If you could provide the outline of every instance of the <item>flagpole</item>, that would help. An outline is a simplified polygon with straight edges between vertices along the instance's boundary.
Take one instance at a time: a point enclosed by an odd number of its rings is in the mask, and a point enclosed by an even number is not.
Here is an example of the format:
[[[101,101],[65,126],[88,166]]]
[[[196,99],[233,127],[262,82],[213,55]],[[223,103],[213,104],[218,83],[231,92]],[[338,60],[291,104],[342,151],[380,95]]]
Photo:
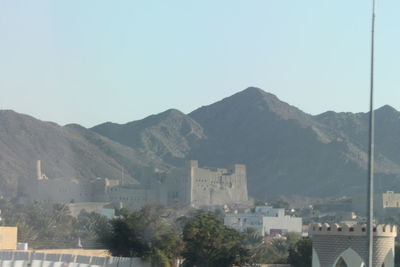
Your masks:
[[[373,218],[374,178],[374,142],[375,118],[373,101],[374,91],[374,62],[375,28],[375,22],[376,0],[373,0],[372,13],[371,36],[371,45],[370,86],[370,101],[369,124],[369,147],[368,170],[368,198],[367,203],[368,209],[367,216],[368,256],[368,262],[367,267],[373,267],[372,262],[373,264]]]

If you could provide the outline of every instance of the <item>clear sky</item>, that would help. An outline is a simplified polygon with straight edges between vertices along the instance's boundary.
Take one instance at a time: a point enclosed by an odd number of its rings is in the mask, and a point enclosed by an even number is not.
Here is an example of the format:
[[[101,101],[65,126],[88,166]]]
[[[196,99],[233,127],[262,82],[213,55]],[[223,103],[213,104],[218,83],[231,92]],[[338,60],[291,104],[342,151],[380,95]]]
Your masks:
[[[311,114],[316,114],[329,110],[358,112],[368,110],[370,29],[371,0],[188,0],[125,0],[69,0],[65,1],[43,0],[0,0],[0,107],[63,124],[75,122],[88,127],[107,121],[122,123],[139,119],[174,107],[187,113],[203,105],[207,105],[254,85],[276,95],[281,99]],[[378,0],[376,51],[376,106],[389,104],[400,111],[400,0]]]

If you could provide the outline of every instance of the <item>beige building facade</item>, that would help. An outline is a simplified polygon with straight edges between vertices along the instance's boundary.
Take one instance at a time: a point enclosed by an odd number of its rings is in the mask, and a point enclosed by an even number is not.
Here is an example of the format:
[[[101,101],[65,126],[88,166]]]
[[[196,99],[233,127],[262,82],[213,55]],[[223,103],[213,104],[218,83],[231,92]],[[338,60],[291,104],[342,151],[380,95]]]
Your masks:
[[[162,202],[168,205],[178,203],[189,205],[193,207],[214,206],[219,206],[227,204],[239,204],[248,202],[247,180],[246,169],[245,165],[236,164],[227,168],[200,168],[197,160],[192,160],[187,163],[185,167],[177,169],[167,174],[166,179],[161,184],[161,190]]]
[[[383,208],[400,208],[400,195],[399,193],[395,193],[392,191],[388,191],[382,194],[382,202]]]
[[[15,250],[17,246],[17,227],[0,227],[0,250]]]
[[[227,204],[240,204],[248,202],[246,167],[240,164],[236,164],[228,168],[201,168],[196,160],[191,160],[183,168],[177,168],[165,173],[156,173],[147,179],[144,184],[128,184],[116,179],[98,178],[89,180],[65,179],[53,179],[46,176],[40,170],[42,164],[37,164],[37,178],[27,183],[20,193],[20,201],[33,203],[37,201],[51,206],[56,203],[78,203],[105,202],[118,204],[133,209],[139,209],[147,204],[158,204],[168,206],[175,205],[196,207],[209,206],[219,206]]]

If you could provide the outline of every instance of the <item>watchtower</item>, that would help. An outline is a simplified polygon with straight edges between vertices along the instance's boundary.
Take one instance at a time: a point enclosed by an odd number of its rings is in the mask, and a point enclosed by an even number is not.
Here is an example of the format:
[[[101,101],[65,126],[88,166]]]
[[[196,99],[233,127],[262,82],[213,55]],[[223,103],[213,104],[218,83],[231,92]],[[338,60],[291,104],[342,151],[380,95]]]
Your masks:
[[[322,224],[310,224],[309,232],[312,237],[313,244],[312,267],[364,267],[367,257],[367,244],[366,225],[342,223],[338,224],[334,223],[330,224],[326,223]],[[376,225],[373,229],[374,234],[373,243],[374,250],[373,259],[373,267],[394,267],[394,252],[395,238],[397,234],[396,226],[390,225]]]

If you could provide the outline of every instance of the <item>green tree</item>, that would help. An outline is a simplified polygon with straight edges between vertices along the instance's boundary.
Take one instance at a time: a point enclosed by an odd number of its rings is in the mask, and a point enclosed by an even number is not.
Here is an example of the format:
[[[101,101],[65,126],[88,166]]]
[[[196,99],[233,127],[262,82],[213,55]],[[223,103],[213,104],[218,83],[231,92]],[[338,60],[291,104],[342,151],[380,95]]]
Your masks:
[[[312,262],[312,243],[311,239],[307,237],[308,238],[303,238],[298,241],[294,247],[289,249],[288,263],[295,267],[300,267],[311,266]]]
[[[195,213],[192,219],[188,221],[183,230],[183,238],[185,246],[183,254],[185,261],[184,266],[211,267],[226,267],[234,265],[242,265],[249,261],[249,251],[243,245],[245,237],[244,234],[227,227],[212,213],[201,211]]]
[[[294,247],[298,241],[302,238],[300,234],[295,232],[288,232],[285,236],[287,240],[287,243],[288,247]]]
[[[250,246],[252,246],[260,244],[262,242],[263,238],[261,235],[255,228],[249,227],[244,231],[245,237],[246,235],[245,242],[246,244]]]
[[[283,238],[274,238],[271,243],[274,248],[282,255],[286,255],[288,251],[289,245],[289,243]]]
[[[99,234],[100,240],[110,251],[114,256],[133,257],[141,257],[151,261],[153,266],[170,266],[179,255],[182,248],[182,244],[181,240],[170,225],[164,222],[161,218],[162,210],[152,206],[147,206],[139,211],[131,211],[123,210],[120,218],[113,219],[108,226]]]
[[[0,209],[4,218],[2,222],[3,225],[18,227],[18,240],[29,243],[30,247],[35,249],[46,248],[67,248],[76,247],[78,242],[78,238],[81,238],[84,247],[88,249],[88,243],[90,248],[99,248],[98,244],[92,241],[97,240],[97,231],[101,231],[101,229],[108,225],[108,219],[98,214],[83,212],[76,218],[71,216],[68,206],[64,204],[55,204],[52,209],[46,208],[39,202],[27,205],[16,204],[6,199],[0,199]],[[89,245],[88,239],[91,241]]]
[[[102,244],[98,242],[98,234],[108,229],[109,224],[109,220],[104,216],[94,212],[88,212],[84,210],[80,212],[80,213],[76,219],[73,223],[73,235],[76,240],[80,239],[82,244],[84,248],[103,248]]]
[[[285,252],[280,252],[273,244],[265,243],[266,244],[261,244],[251,250],[251,262],[254,264],[276,264],[285,263],[286,261],[285,254],[286,256]]]

